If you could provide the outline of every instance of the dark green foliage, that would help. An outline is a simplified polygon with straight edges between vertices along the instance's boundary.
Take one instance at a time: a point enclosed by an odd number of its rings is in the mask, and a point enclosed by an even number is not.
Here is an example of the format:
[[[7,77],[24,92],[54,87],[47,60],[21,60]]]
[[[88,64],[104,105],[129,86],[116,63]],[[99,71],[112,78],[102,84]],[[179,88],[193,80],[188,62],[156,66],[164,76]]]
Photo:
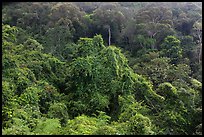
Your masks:
[[[44,39],[43,44],[45,45],[45,49],[43,50],[47,53],[50,53],[56,56],[61,59],[64,59],[61,52],[64,48],[64,47],[66,44],[71,42],[72,41],[72,37],[71,33],[69,29],[69,27],[61,26],[56,26],[58,27],[50,28],[48,29],[45,34],[47,36]]]

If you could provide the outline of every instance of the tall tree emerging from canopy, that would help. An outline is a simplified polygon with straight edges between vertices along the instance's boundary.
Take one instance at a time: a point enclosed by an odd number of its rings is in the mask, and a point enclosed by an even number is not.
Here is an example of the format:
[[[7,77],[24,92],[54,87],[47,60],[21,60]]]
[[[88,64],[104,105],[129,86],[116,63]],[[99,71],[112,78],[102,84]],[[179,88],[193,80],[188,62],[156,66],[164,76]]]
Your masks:
[[[116,43],[118,37],[120,32],[121,31],[125,21],[125,18],[122,12],[120,11],[119,7],[120,6],[115,3],[110,3],[112,4],[106,4],[102,5],[97,9],[93,12],[93,16],[90,18],[93,18],[94,26],[96,27],[96,31],[97,33],[101,33],[104,37],[105,41],[107,41],[108,45],[111,45],[111,43]]]

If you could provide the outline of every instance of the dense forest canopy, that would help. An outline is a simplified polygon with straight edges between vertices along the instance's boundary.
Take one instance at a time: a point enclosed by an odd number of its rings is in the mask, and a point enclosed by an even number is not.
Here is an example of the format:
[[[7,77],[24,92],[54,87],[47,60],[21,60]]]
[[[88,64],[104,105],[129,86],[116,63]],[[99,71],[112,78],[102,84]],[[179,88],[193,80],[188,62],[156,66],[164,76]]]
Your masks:
[[[13,2],[11,3],[3,3],[2,14],[2,135],[8,135],[132,135],[202,135],[202,2],[196,2]]]

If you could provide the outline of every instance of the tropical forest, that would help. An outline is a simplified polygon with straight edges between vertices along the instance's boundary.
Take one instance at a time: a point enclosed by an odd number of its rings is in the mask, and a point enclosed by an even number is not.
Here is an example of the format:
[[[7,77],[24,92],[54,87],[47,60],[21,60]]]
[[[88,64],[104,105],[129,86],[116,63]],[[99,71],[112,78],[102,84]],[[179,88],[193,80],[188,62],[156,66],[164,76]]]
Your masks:
[[[202,2],[2,2],[2,9],[2,124],[2,135],[8,135],[202,135]]]

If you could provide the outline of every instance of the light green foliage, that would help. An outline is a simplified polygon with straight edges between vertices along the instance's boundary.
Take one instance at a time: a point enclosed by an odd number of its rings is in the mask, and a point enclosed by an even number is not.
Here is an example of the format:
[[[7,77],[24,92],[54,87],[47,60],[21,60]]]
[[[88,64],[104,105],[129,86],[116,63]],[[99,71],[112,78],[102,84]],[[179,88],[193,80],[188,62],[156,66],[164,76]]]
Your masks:
[[[36,41],[36,40],[28,38],[29,39],[22,44],[24,45],[16,45],[16,41],[11,41],[9,45],[13,48],[5,48],[3,58],[4,58],[3,63],[4,68],[3,71],[3,119],[5,120],[3,123],[5,127],[9,127],[4,131],[9,132],[5,134],[29,134],[26,127],[29,127],[32,131],[35,127],[39,118],[40,118],[41,114],[39,106],[41,105],[43,100],[45,101],[42,95],[47,92],[57,91],[56,89],[48,84],[43,87],[41,83],[37,81],[36,76],[39,76],[39,73],[34,73],[33,68],[29,68],[33,61],[42,60],[42,57],[50,57],[48,60],[52,66],[50,69],[58,74],[62,74],[62,72],[56,67],[60,67],[57,59],[52,57],[45,54],[40,53],[43,46]],[[24,124],[25,130],[22,130],[20,126],[19,129],[16,128],[14,124],[12,128],[12,122],[16,119],[23,120]],[[14,32],[10,33],[11,30],[4,30],[5,36],[7,36],[7,34],[12,35],[16,38],[16,34]],[[5,46],[9,40],[5,38],[5,42],[3,45]],[[14,131],[18,129],[20,133]],[[8,29],[11,27],[7,26],[6,28]]]
[[[39,119],[38,123],[34,131],[34,134],[39,135],[58,135],[60,131],[61,126],[60,123],[59,119],[43,119],[41,120]]]
[[[152,127],[150,119],[146,116],[144,115],[149,115],[147,114],[151,111],[145,105],[141,105],[144,103],[140,103],[136,101],[133,97],[134,96],[129,96],[125,97],[121,97],[119,98],[120,102],[121,109],[121,113],[119,117],[119,123],[123,123],[127,126],[123,127],[127,130],[125,134],[132,135],[147,135],[154,134],[154,131],[152,131]]]
[[[162,96],[163,96],[167,99],[169,99],[174,100],[177,94],[177,92],[176,88],[169,83],[168,82],[164,82],[166,83],[163,83],[158,86],[158,90],[157,93]]]
[[[181,87],[177,90],[174,86],[169,83],[161,83],[158,88],[157,93],[164,96],[166,100],[164,103],[160,105],[160,109],[158,117],[156,117],[155,121],[160,122],[157,119],[162,119],[163,122],[157,124],[165,130],[161,131],[164,134],[191,134],[195,131],[195,127],[200,123],[194,118],[201,114],[197,111],[198,104],[200,99],[199,98],[198,91],[196,91],[192,89],[186,85],[181,88]],[[176,85],[176,83],[173,84]]]
[[[146,79],[139,75],[138,75],[138,77],[135,82],[135,90],[134,94],[136,99],[139,100],[145,100],[148,105],[149,105],[155,102],[161,102],[165,99],[163,97],[155,93],[154,89],[153,91],[153,85],[149,82],[151,81],[146,80]],[[133,75],[136,75],[137,76],[136,74]]]
[[[163,44],[161,46],[161,51],[162,49],[161,55],[164,56],[171,58],[174,64],[182,57],[182,48],[180,46],[180,40],[178,39],[174,36],[167,36],[164,40]]]
[[[39,96],[40,92],[41,92],[43,91],[39,89],[33,86],[31,87],[26,88],[20,96],[19,98],[20,102],[21,105],[25,105],[29,104],[34,106],[38,106],[39,104],[38,105],[39,100]]]
[[[41,51],[43,48],[43,46],[35,40],[33,39],[28,38],[28,40],[27,40],[22,44],[25,46],[26,50],[31,50],[36,51],[34,50],[38,51]]]
[[[65,123],[68,119],[69,118],[68,115],[67,110],[68,112],[66,105],[63,103],[53,103],[55,104],[51,104],[48,111],[48,117],[51,118],[56,118],[60,119],[61,123],[65,124]]]
[[[117,135],[118,133],[117,134],[118,130],[118,129],[112,126],[108,125],[105,125],[100,127],[92,134],[95,135]]]
[[[130,118],[138,113],[144,114],[146,115],[148,113],[149,109],[145,107],[147,106],[143,105],[142,104],[141,102],[137,102],[134,98],[133,96],[121,97],[121,96],[119,97],[120,109],[121,113],[119,117],[119,122],[122,122],[129,121]]]
[[[2,24],[2,38],[3,42],[7,42],[6,41],[10,42],[14,42],[16,39],[15,35],[14,34],[17,30],[17,28],[15,27],[10,27],[12,26],[5,24],[7,25]]]
[[[16,95],[15,94],[15,84],[5,81],[2,81],[2,124],[3,126],[7,125],[7,121],[13,117],[13,111],[19,106],[18,102],[17,98],[18,99]]]
[[[30,130],[28,126],[25,124],[24,120],[18,118],[14,118],[14,120],[12,126],[9,128],[3,129],[2,131],[2,135],[31,135],[33,134]]]
[[[67,135],[108,135],[117,134],[117,127],[116,129],[115,125],[109,124],[110,122],[110,117],[105,114],[105,112],[99,111],[98,112],[98,116],[91,117],[84,115],[78,116],[71,120],[68,120],[66,127],[63,128],[61,133]]]
[[[103,44],[103,40],[101,35],[95,35],[93,39],[91,38],[80,38],[78,42],[79,45],[77,53],[78,53],[77,57],[83,56],[84,57],[90,55],[99,54],[96,52],[98,52],[104,48],[106,47]]]
[[[136,115],[130,118],[130,122],[127,122],[130,127],[129,127],[130,129],[128,130],[130,130],[128,134],[133,135],[150,135],[155,133],[151,130],[151,123],[149,118],[144,116],[140,114],[136,114]]]
[[[24,120],[25,124],[29,127],[32,132],[33,130],[36,126],[39,118],[40,120],[41,116],[41,113],[38,106],[32,106],[32,104],[30,105],[29,103],[28,105],[22,106],[15,109],[13,113],[13,117],[11,121],[15,118],[18,118]]]
[[[11,68],[13,69],[7,69],[4,74],[6,75],[6,76],[4,76],[5,79],[6,77],[7,76],[7,80],[10,76],[11,77],[10,82],[11,80],[14,84],[15,83],[17,90],[16,88],[16,93],[20,95],[23,91],[25,89],[29,86],[33,84],[31,83],[35,81],[35,78],[32,72],[33,71],[31,71],[27,68],[15,68],[17,69]]]
[[[82,116],[79,116],[72,120],[68,120],[67,125],[63,130],[64,130],[64,133],[61,134],[70,135],[68,134],[75,135],[86,135],[90,134],[89,135],[94,133],[97,129],[96,125],[97,121],[97,119],[95,118],[89,117],[84,115],[80,115]]]
[[[113,135],[117,134],[118,130],[116,127],[115,128],[111,122],[110,124],[110,121],[111,117],[105,114],[107,113],[100,111],[97,112],[99,113],[97,117],[97,118],[99,122],[97,124],[97,130],[92,134],[101,135]]]
[[[200,91],[202,90],[202,83],[197,80],[192,78],[191,81],[191,83],[193,87],[194,88]]]

